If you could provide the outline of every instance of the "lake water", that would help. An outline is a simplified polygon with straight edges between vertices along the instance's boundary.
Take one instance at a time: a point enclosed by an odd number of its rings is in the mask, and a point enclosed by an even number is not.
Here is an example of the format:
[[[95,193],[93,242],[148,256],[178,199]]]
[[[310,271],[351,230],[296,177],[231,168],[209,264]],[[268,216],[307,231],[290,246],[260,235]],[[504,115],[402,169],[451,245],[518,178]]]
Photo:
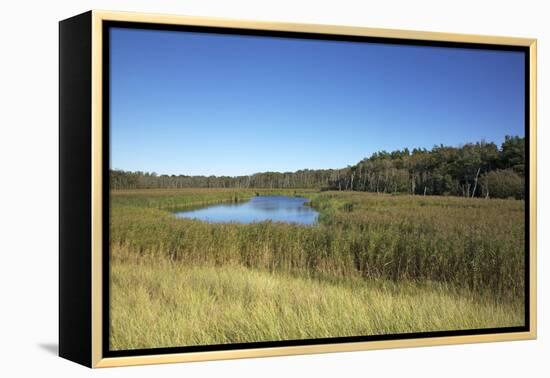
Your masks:
[[[314,224],[317,220],[319,213],[309,206],[305,205],[308,199],[301,197],[277,196],[256,196],[246,202],[226,204],[218,204],[192,210],[176,212],[176,217],[196,219],[212,223],[227,223],[231,222],[242,223],[249,223],[267,221],[293,223],[308,225]]]

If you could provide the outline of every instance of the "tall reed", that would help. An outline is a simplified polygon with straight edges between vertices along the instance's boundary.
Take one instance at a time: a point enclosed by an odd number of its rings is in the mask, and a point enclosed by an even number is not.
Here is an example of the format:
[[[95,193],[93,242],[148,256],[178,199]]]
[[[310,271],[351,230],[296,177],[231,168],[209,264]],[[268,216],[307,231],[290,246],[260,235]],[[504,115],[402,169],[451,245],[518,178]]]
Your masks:
[[[352,278],[389,280],[395,282],[415,282],[434,281],[478,292],[490,292],[503,300],[520,300],[524,290],[524,202],[516,200],[465,199],[456,197],[398,196],[343,192],[290,192],[311,197],[310,205],[320,211],[320,225],[305,226],[268,222],[249,224],[211,224],[191,219],[177,219],[170,213],[171,209],[228,201],[239,201],[258,194],[252,191],[194,189],[178,191],[132,191],[116,193],[111,198],[111,245],[113,251],[124,249],[140,256],[163,258],[193,266],[220,266],[233,265],[306,277],[313,277],[336,282]],[[113,252],[112,259],[125,259]]]

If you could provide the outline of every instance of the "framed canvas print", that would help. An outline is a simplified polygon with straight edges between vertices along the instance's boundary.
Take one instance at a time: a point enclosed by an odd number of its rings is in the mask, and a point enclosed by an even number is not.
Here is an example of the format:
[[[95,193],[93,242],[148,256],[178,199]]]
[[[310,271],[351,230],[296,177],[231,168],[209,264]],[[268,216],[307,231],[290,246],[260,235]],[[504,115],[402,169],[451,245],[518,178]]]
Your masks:
[[[99,367],[480,342],[536,338],[536,45],[533,39],[449,34],[321,25],[273,23],[161,15],[91,11],[60,22],[60,265],[59,352],[62,357],[90,367]]]

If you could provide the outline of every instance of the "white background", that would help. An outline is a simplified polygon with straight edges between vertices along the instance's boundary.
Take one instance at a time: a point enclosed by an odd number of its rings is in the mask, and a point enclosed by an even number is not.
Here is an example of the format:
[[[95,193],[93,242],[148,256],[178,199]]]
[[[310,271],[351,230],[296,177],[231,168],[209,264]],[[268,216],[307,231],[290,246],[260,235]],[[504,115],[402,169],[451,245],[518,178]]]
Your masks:
[[[50,375],[73,377],[94,375],[103,377],[122,376],[136,377],[159,376],[263,376],[272,377],[309,376],[406,376],[439,377],[496,376],[500,377],[549,376],[550,343],[545,310],[549,281],[547,260],[549,222],[548,167],[550,143],[548,129],[549,103],[550,29],[545,1],[436,1],[412,0],[374,2],[346,0],[323,1],[276,0],[260,1],[248,0],[113,1],[20,1],[7,1],[2,4],[0,63],[1,70],[0,147],[0,375],[5,377]],[[539,146],[539,239],[539,277],[538,292],[539,340],[533,341],[360,352],[110,369],[92,371],[55,356],[57,346],[58,194],[58,21],[90,9],[121,10],[310,23],[319,23],[480,34],[536,37],[539,41],[539,102],[538,142]]]

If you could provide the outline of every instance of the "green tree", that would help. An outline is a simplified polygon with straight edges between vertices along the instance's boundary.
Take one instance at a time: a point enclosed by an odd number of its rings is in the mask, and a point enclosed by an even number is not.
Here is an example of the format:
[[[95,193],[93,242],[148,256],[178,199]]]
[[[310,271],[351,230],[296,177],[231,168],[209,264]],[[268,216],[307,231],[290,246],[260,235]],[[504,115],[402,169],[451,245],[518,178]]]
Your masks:
[[[499,170],[491,171],[483,175],[480,179],[483,193],[483,196],[497,198],[509,198],[524,199],[524,178],[512,169],[505,169],[503,170]]]

